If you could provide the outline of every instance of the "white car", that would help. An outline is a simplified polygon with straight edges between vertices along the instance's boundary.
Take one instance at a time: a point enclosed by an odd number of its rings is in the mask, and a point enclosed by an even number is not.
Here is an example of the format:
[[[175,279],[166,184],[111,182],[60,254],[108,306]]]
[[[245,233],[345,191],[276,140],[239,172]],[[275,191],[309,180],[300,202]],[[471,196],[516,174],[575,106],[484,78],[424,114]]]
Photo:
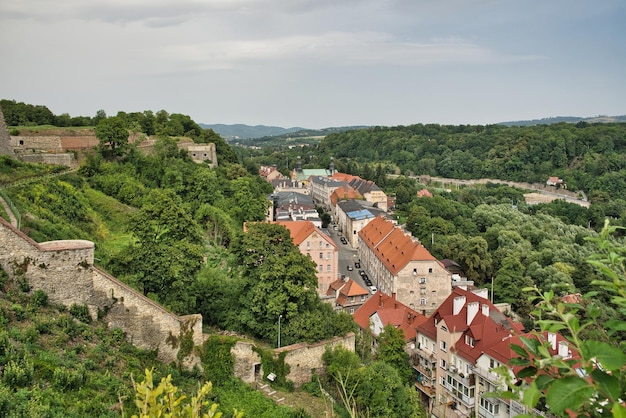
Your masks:
[[[369,289],[371,294],[373,294],[377,292],[377,287],[375,286],[370,286],[368,287]]]

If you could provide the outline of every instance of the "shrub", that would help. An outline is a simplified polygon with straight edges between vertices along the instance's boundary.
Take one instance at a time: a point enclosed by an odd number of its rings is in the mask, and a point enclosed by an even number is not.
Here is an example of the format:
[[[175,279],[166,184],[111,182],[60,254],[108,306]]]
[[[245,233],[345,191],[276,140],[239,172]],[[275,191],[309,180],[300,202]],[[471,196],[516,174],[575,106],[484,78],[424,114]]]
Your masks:
[[[48,296],[43,290],[39,289],[34,291],[31,297],[31,302],[34,306],[39,307],[46,307],[48,304]]]
[[[16,320],[20,321],[24,320],[26,315],[24,310],[22,306],[17,304],[13,304],[15,305],[12,305],[11,310],[13,313]]]
[[[17,388],[27,386],[31,384],[34,371],[33,363],[25,358],[18,362],[10,360],[5,367],[2,379],[3,383],[12,388]]]
[[[83,384],[85,376],[84,369],[80,368],[77,370],[71,370],[61,367],[59,367],[54,370],[52,379],[52,383],[53,387],[59,390],[64,392],[68,390],[74,390],[79,388]]]
[[[88,307],[85,305],[80,305],[72,304],[68,312],[75,318],[82,322],[87,324],[91,323],[91,316]]]

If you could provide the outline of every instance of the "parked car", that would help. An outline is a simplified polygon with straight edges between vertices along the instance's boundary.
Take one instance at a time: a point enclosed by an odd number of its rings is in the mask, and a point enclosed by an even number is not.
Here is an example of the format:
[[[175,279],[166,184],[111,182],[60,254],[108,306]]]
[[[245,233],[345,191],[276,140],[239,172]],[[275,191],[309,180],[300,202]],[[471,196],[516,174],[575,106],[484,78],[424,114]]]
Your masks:
[[[341,237],[340,239],[343,244],[347,244],[347,241],[345,237]]]
[[[347,270],[349,271],[353,271],[353,269],[352,265],[347,265]]]
[[[354,268],[360,269],[361,265],[360,266],[360,262],[356,261],[358,262],[355,262],[354,266],[356,267]]]
[[[372,283],[370,279],[368,278],[364,278],[364,283],[365,281],[366,286],[372,286]]]
[[[372,285],[368,286],[369,290],[371,293],[372,294],[376,293],[377,291],[377,290],[376,286],[370,286]]]
[[[364,276],[365,274],[364,270],[359,270],[359,274],[360,276]]]

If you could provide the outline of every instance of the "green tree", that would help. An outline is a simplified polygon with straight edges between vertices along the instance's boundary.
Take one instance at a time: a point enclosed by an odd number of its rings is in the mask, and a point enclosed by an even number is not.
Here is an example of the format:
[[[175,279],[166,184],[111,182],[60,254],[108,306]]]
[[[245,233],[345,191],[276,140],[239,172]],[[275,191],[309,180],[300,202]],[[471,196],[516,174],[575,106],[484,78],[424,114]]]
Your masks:
[[[384,362],[395,368],[402,381],[406,384],[410,383],[412,377],[412,373],[408,354],[404,349],[405,343],[404,333],[402,330],[391,325],[386,325],[378,337],[379,346],[378,344],[376,359]]]
[[[608,340],[604,341],[583,336],[587,329],[596,327],[603,309],[594,299],[597,293],[592,292],[584,296],[582,304],[567,304],[559,300],[552,290],[543,291],[535,287],[526,288],[535,304],[533,315],[538,319],[537,323],[541,332],[559,332],[567,339],[568,347],[575,355],[570,358],[550,355],[549,343],[538,335],[534,338],[522,338],[523,346],[512,345],[511,349],[519,356],[512,363],[518,368],[515,378],[526,381],[522,386],[513,384],[508,368],[503,367],[497,370],[508,384],[508,389],[496,396],[515,399],[532,409],[543,403],[552,415],[566,417],[573,416],[603,416],[626,417],[626,408],[622,402],[626,397],[626,344],[622,334],[626,328],[626,247],[612,238],[617,229],[606,222],[599,237],[592,239],[599,250],[589,258],[589,263],[603,275],[603,279],[592,282],[597,288],[608,292],[611,296],[609,304],[618,311],[618,317],[603,323],[603,331]]]
[[[99,147],[103,156],[119,156],[123,154],[126,149],[128,144],[129,132],[122,119],[118,117],[109,117],[111,118],[101,119],[95,129],[96,136],[99,141]]]

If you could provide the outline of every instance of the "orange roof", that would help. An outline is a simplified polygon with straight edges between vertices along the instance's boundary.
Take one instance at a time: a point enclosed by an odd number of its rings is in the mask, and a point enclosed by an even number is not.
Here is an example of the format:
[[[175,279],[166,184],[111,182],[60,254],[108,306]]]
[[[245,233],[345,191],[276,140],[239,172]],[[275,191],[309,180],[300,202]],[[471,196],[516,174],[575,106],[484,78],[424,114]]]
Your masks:
[[[360,193],[353,188],[346,185],[344,185],[334,190],[330,197],[331,202],[335,205],[338,201],[343,200],[357,199],[361,199],[364,197]]]
[[[377,313],[384,325],[392,325],[403,330],[406,341],[416,338],[416,328],[428,319],[414,310],[399,302],[395,299],[395,295],[390,296],[378,291],[367,300],[353,315],[354,320],[362,329],[370,329],[370,317]]]
[[[342,181],[349,182],[353,180],[354,179],[360,179],[360,177],[344,173],[337,172],[336,171],[331,178],[338,181]]]
[[[303,242],[311,235],[316,231],[320,237],[333,246],[331,247],[337,248],[335,244],[330,237],[329,237],[320,230],[310,221],[277,221],[276,223],[283,226],[289,230],[291,238],[296,246],[300,245]]]
[[[436,261],[436,258],[420,243],[409,234],[394,226],[392,222],[380,216],[370,222],[363,228],[359,231],[359,235],[365,243],[392,274],[396,274],[401,270],[411,261]]]
[[[417,192],[417,197],[433,197],[432,193],[430,192],[426,189],[423,189]]]

